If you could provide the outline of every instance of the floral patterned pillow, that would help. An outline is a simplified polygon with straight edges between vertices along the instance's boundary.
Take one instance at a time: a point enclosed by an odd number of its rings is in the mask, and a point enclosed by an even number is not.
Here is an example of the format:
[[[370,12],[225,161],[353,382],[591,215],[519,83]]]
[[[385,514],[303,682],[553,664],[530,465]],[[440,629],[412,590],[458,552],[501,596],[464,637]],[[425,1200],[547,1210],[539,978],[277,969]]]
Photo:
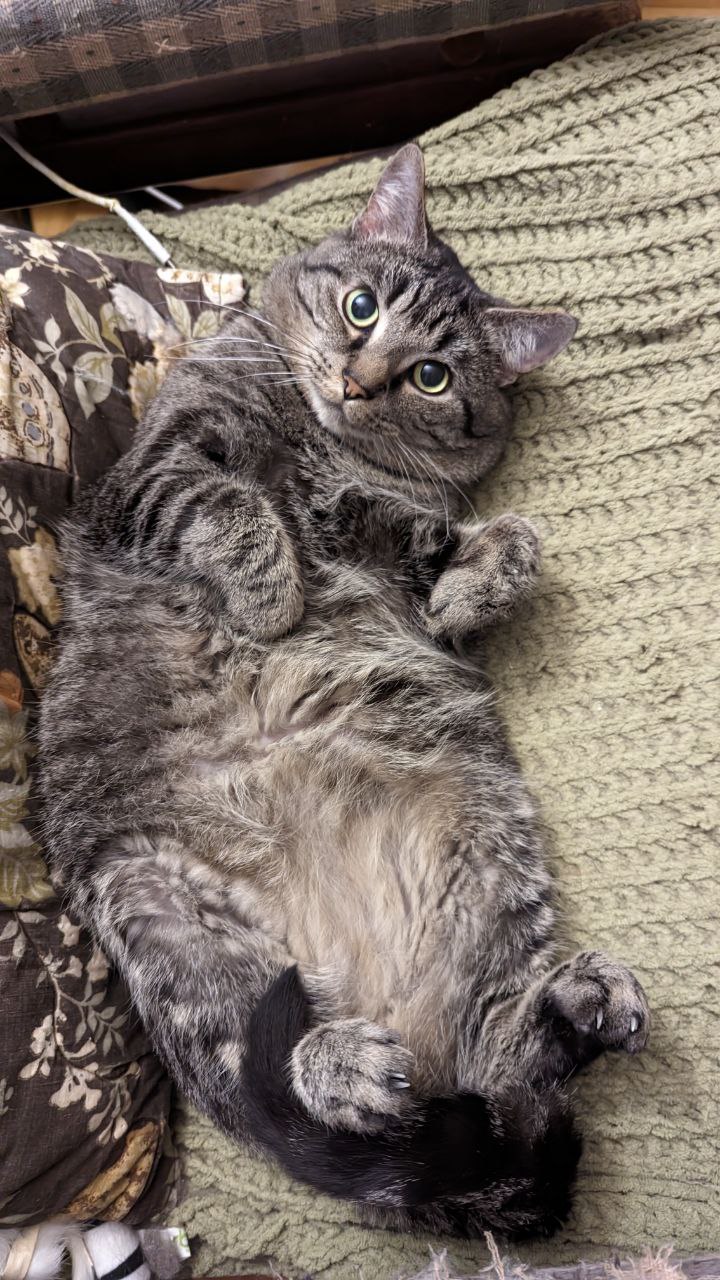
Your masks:
[[[172,1202],[176,1166],[169,1129],[171,1086],[129,1005],[126,990],[101,953],[55,897],[36,832],[33,733],[35,709],[52,661],[52,635],[61,607],[53,578],[57,553],[55,529],[79,488],[98,476],[128,448],[138,423],[182,342],[217,331],[224,306],[239,301],[245,292],[240,276],[179,272],[115,259],[0,227],[0,1027],[0,1226],[21,1225],[63,1212],[80,1219],[119,1219],[144,1223]]]

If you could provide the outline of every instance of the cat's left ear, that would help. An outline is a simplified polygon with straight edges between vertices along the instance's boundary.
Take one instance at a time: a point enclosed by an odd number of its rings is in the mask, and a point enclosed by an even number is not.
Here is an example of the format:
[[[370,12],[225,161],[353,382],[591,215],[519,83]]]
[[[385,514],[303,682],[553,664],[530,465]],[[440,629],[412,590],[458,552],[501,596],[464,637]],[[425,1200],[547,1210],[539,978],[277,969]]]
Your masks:
[[[578,326],[577,318],[562,310],[541,311],[521,308],[496,306],[483,309],[483,318],[491,324],[493,345],[498,358],[498,385],[503,386],[513,383],[519,375],[540,366],[558,355],[567,345],[574,335]]]
[[[365,209],[354,221],[352,231],[357,238],[368,240],[383,240],[422,251],[427,247],[428,237],[424,198],[425,172],[422,152],[416,144],[408,144],[393,156],[380,178]]]

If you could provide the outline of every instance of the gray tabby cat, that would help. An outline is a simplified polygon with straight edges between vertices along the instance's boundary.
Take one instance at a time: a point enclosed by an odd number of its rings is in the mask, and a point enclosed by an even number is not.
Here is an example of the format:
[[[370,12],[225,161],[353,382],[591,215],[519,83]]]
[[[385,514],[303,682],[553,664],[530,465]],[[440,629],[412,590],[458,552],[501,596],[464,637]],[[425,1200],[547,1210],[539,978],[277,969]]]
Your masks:
[[[278,264],[265,289],[263,314],[233,313],[219,339],[189,350],[151,407],[134,446],[82,500],[64,538],[65,610],[59,659],[41,711],[47,846],[69,900],[122,971],[156,1047],[183,1091],[230,1135],[258,1143],[295,1176],[330,1194],[355,1199],[385,1222],[472,1234],[487,1228],[518,1234],[550,1231],[566,1214],[579,1147],[564,1088],[568,1076],[607,1048],[637,1052],[648,1036],[647,1000],[631,972],[597,951],[558,961],[553,896],[537,815],[493,707],[493,698],[466,643],[529,596],[539,570],[539,541],[531,524],[515,515],[461,524],[462,495],[501,455],[511,422],[505,387],[564,348],[577,326],[566,312],[516,309],[481,292],[425,222],[422,153],[408,145],[391,160],[367,207],[349,230]]]

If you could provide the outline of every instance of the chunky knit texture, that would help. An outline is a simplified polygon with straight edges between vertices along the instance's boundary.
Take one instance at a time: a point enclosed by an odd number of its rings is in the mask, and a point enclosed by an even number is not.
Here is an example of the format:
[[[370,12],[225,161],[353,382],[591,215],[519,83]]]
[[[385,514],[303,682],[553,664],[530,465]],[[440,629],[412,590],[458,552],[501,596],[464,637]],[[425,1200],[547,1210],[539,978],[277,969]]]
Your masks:
[[[674,1240],[681,1251],[720,1246],[718,1017],[720,888],[711,797],[717,788],[718,541],[715,493],[720,435],[720,22],[671,22],[628,28],[527,79],[422,139],[427,160],[430,217],[485,288],[519,302],[565,305],[582,319],[579,335],[563,357],[518,386],[516,440],[481,494],[481,511],[514,510],[537,519],[545,534],[546,570],[535,608],[493,637],[491,668],[518,751],[547,816],[572,943],[603,946],[632,965],[645,985],[655,1014],[651,1048],[640,1060],[601,1060],[579,1083],[578,1109],[586,1141],[573,1220],[557,1239],[532,1255],[555,1261]],[[204,1120],[187,1114],[180,1125],[190,1189],[183,1213],[190,1232],[203,1237],[195,1265],[203,1273],[235,1272],[266,1254],[288,1275],[385,1278],[423,1265],[427,1244],[357,1227],[346,1207],[324,1201],[228,1145]],[[254,284],[276,258],[344,223],[366,196],[381,166],[368,160],[299,185],[258,208],[228,207],[148,220],[182,264],[240,268]],[[136,253],[135,246],[112,222],[82,226],[77,238],[95,248]],[[452,1242],[448,1248],[458,1267],[473,1271],[488,1260],[484,1246]]]

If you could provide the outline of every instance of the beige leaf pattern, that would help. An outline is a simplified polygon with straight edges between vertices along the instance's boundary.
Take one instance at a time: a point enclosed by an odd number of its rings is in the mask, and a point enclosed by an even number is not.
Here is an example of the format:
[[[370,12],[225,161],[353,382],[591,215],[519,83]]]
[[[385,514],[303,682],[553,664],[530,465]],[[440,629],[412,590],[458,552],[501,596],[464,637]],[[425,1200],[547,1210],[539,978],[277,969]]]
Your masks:
[[[11,908],[17,907],[24,903],[37,903],[48,900],[53,894],[45,864],[39,849],[22,820],[27,816],[30,781],[28,774],[28,763],[29,748],[26,735],[27,712],[21,711],[12,714],[3,700],[0,704],[0,770],[13,773],[12,781],[0,781],[0,905]]]
[[[157,393],[164,378],[167,368],[166,362],[150,360],[142,362],[137,362],[131,366],[128,381],[128,389],[133,415],[136,421],[140,420],[144,415],[151,401]]]
[[[52,576],[57,570],[57,548],[54,537],[45,529],[37,528],[32,543],[18,548],[11,548],[7,553],[20,600],[29,610],[40,614],[53,626],[60,619],[60,601]]]

